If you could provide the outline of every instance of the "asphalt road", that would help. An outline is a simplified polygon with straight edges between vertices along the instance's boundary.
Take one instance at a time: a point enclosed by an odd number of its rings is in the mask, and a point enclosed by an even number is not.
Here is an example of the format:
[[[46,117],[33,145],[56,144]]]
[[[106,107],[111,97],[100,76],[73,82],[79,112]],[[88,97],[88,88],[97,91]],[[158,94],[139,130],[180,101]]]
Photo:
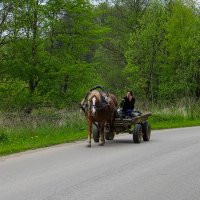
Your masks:
[[[200,127],[193,128],[173,129],[169,130],[153,131],[150,141],[137,144],[132,143],[132,135],[124,134],[117,136],[114,141],[106,142],[106,145],[102,147],[93,143],[91,148],[86,148],[86,141],[70,144],[66,144],[44,149],[37,150],[0,158],[0,200],[104,200],[130,200],[200,200]]]

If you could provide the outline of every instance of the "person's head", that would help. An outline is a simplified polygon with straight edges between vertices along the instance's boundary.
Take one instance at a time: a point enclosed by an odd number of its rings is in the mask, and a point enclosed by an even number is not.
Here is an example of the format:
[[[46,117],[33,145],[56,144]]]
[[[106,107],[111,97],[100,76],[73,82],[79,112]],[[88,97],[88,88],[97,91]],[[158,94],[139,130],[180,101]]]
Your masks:
[[[132,91],[128,91],[127,94],[127,98],[130,98],[128,97],[133,96],[133,92]]]

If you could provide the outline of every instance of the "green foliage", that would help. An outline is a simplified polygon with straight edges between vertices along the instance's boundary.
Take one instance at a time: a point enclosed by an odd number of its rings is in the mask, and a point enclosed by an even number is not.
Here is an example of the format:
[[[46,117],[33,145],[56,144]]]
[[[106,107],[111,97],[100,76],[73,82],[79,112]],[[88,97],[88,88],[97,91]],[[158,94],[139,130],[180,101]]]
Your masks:
[[[163,52],[163,45],[164,25],[166,21],[166,13],[162,3],[154,1],[149,4],[149,5],[144,14],[139,22],[140,28],[135,32],[130,35],[129,44],[129,48],[127,52],[128,65],[126,67],[124,71],[129,78],[129,82],[137,93],[142,95],[148,99],[153,102],[154,100],[158,98],[160,83],[162,56]]]
[[[130,32],[135,31],[138,24],[138,20],[143,11],[142,7],[144,6],[143,1],[138,2],[134,1],[118,1],[114,1],[112,6],[109,5],[109,3],[103,3],[99,5],[98,9],[102,13],[99,18],[101,25],[111,28],[107,35],[107,39],[100,45],[96,52],[95,56],[95,60],[97,63],[96,68],[97,66],[97,73],[101,76],[104,81],[106,86],[113,89],[116,94],[120,96],[124,95],[124,92],[131,87],[127,81],[126,75],[123,74],[123,68],[126,66],[127,62],[125,55],[127,49],[129,37]]]
[[[165,41],[166,49],[167,53],[165,58],[169,67],[167,70],[168,74],[174,73],[174,76],[168,76],[168,83],[164,83],[173,88],[173,92],[178,96],[189,96],[194,95],[199,88],[199,68],[200,48],[199,43],[200,45],[200,33],[199,29],[200,21],[195,9],[189,5],[185,4],[180,1],[176,1],[173,5],[168,15],[168,19],[166,25],[166,30]]]
[[[30,149],[34,149],[53,145],[62,143],[75,141],[87,138],[87,132],[86,121],[83,115],[79,115],[81,114],[77,111],[63,110],[58,110],[50,108],[41,108],[33,111],[32,116],[25,116],[19,113],[8,113],[0,115],[0,119],[4,121],[4,124],[1,124],[0,133],[0,155],[4,155],[24,151]],[[198,117],[191,119],[190,117],[190,113],[187,113],[187,109],[185,110],[187,115],[183,116],[181,109],[182,108],[172,107],[159,108],[159,110],[155,107],[151,108],[153,115],[149,117],[149,121],[153,130],[158,129],[171,128],[175,128],[189,126],[193,126],[200,125],[199,115],[200,111],[198,106]]]
[[[136,91],[137,94],[142,95],[152,102],[160,100],[169,100],[176,99],[187,96],[195,96],[199,99],[199,60],[200,56],[199,37],[200,32],[198,27],[200,22],[195,5],[192,6],[181,1],[170,2],[166,5],[159,1],[150,1],[150,2],[144,14],[139,22],[140,26],[136,31],[130,34],[129,44],[129,48],[127,51],[127,57],[128,63],[124,71],[130,82],[129,82]]]
[[[65,142],[70,142],[87,138],[86,124],[84,116],[78,111],[63,110],[59,110],[51,108],[40,108],[32,112],[32,116],[26,115],[22,113],[1,113],[0,117],[0,121],[5,122],[1,124],[0,133],[0,155],[10,154],[13,153],[23,151],[28,149],[32,149],[58,144]]]
[[[15,93],[21,93],[16,96],[21,102],[21,107],[27,106],[50,105],[58,107],[62,107],[73,102],[79,102],[88,88],[93,86],[94,82],[98,82],[98,77],[94,80],[95,74],[92,68],[93,64],[87,58],[91,51],[92,46],[99,42],[97,37],[104,33],[94,21],[96,16],[91,5],[88,0],[78,1],[66,1],[62,0],[58,1],[53,0],[44,2],[35,0],[29,1],[12,1],[13,6],[11,12],[12,18],[9,29],[9,38],[10,42],[1,49],[3,54],[3,59],[1,64],[2,80],[12,80],[16,84],[21,83],[19,87],[23,92],[17,90],[12,92],[12,88],[7,83],[6,93],[10,92],[12,101],[6,101],[5,104],[10,104],[15,102]],[[4,93],[5,87],[1,87],[0,92]],[[25,106],[22,99],[26,101]],[[6,0],[3,5],[6,7]],[[5,99],[8,96],[4,95]]]
[[[8,136],[4,133],[0,133],[0,144],[2,143],[6,143],[4,142],[8,141]]]
[[[8,0],[2,0],[0,10],[0,99],[1,103],[0,109],[13,109],[18,110],[28,107],[40,107],[45,106],[63,108],[72,104],[77,104],[91,87],[101,84],[108,88],[119,97],[123,97],[127,90],[133,90],[136,98],[145,101],[157,103],[162,102],[173,102],[184,97],[200,99],[200,33],[199,29],[200,23],[199,7],[196,2],[179,0],[162,2],[158,0],[144,1],[116,0],[111,3],[106,1],[95,6],[91,4],[89,0],[49,0],[45,1],[33,0],[28,1]]]

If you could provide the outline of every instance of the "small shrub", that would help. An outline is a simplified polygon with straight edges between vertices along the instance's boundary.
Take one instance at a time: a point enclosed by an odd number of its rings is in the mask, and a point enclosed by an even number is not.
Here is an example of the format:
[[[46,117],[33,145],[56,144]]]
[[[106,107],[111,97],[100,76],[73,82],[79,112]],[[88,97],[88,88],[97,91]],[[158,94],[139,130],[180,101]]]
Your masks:
[[[6,134],[2,133],[0,133],[0,143],[4,143],[4,142],[8,141],[8,136]]]

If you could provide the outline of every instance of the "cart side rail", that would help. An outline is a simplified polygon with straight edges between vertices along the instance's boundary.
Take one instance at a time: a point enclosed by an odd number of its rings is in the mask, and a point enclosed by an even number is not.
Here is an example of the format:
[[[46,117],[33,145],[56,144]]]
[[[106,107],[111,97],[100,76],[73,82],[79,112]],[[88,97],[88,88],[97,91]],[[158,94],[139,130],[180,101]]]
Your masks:
[[[114,124],[114,126],[123,126],[128,124],[129,125],[140,123],[144,122],[145,121],[149,119],[147,118],[153,114],[150,112],[148,113],[146,113],[139,116],[137,116],[131,119],[131,118],[124,119],[122,118],[116,118]]]

